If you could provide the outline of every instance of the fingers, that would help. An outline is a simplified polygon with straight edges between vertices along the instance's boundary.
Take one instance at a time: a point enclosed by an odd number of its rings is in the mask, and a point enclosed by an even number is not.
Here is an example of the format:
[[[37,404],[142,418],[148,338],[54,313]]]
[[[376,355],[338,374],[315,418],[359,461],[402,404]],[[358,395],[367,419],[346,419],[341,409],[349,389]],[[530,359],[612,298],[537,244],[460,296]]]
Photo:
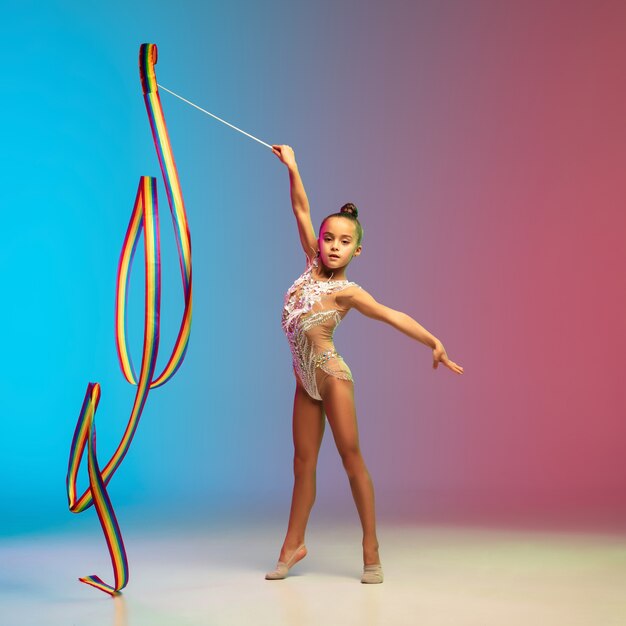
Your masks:
[[[448,367],[453,371],[456,373],[462,374],[463,372],[463,368],[455,363],[451,361],[449,361],[449,363]]]
[[[462,374],[464,373],[464,368],[452,361],[448,358],[446,353],[444,353],[433,361],[433,369],[437,369],[440,361],[455,373]]]
[[[291,146],[284,144],[273,144],[271,148],[277,150],[280,152],[289,152],[289,151],[293,152],[293,148]]]
[[[273,144],[272,149],[273,153],[284,163],[288,163],[295,156],[293,150],[290,146],[281,144]]]

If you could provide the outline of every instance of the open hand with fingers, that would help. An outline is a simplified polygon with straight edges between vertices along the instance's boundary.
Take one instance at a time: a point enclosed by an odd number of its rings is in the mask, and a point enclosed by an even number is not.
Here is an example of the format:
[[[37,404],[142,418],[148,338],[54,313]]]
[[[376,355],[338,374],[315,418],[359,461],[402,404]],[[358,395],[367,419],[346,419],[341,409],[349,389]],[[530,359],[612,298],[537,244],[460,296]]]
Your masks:
[[[437,369],[440,362],[457,374],[462,374],[464,370],[461,366],[455,363],[449,359],[442,343],[439,341],[433,351],[433,369]]]

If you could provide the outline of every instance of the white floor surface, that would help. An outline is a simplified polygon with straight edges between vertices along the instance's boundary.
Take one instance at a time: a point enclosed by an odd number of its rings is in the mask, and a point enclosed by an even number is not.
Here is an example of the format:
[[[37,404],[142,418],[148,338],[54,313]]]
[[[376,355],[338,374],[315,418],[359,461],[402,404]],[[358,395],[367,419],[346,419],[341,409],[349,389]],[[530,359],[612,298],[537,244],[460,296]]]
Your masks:
[[[286,580],[266,581],[263,574],[275,566],[282,537],[275,527],[231,527],[171,530],[148,533],[129,531],[124,536],[130,564],[130,583],[116,599],[79,582],[77,577],[96,573],[108,583],[113,579],[103,535],[54,534],[0,539],[0,623],[4,626],[102,626],[265,626],[612,626],[626,626],[626,536],[491,530],[446,526],[379,525],[380,553],[386,580],[380,585],[360,584],[362,566],[359,529],[356,524],[315,525],[307,533],[308,556],[295,566]]]

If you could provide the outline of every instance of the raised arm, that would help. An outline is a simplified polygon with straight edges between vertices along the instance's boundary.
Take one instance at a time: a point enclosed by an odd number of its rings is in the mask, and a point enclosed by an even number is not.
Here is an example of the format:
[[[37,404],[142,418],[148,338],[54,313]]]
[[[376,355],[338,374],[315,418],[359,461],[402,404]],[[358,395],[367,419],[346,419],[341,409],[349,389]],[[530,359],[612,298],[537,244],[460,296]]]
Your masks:
[[[441,362],[456,373],[463,374],[463,368],[449,359],[441,341],[433,335],[410,316],[400,311],[395,310],[376,301],[374,297],[366,291],[359,287],[350,287],[341,291],[337,296],[337,302],[342,306],[356,309],[363,314],[371,318],[387,323],[412,338],[430,347],[433,351],[433,368],[437,369],[438,363]]]
[[[287,166],[290,180],[290,192],[293,211],[296,218],[301,244],[307,257],[312,258],[316,255],[318,248],[318,244],[310,215],[310,209],[308,200],[295,158],[293,149],[287,145],[273,145],[272,149],[275,155]]]

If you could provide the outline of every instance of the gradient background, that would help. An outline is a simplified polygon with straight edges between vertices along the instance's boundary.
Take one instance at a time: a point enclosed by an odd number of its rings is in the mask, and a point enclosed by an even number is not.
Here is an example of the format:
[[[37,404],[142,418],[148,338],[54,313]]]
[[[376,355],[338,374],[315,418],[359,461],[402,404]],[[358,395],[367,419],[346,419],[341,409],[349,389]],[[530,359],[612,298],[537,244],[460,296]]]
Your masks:
[[[98,527],[94,512],[74,517],[67,509],[65,478],[70,443],[88,380],[101,382],[103,393],[97,417],[100,463],[112,454],[127,421],[135,391],[119,372],[114,341],[114,290],[118,258],[140,175],[159,176],[164,279],[159,372],[174,340],[183,306],[174,239],[138,78],[137,53],[142,41],[159,44],[158,82],[264,140],[294,146],[317,228],[323,217],[350,200],[359,206],[365,232],[363,254],[349,267],[349,276],[385,305],[408,313],[443,341],[450,357],[466,369],[461,377],[442,366],[433,372],[430,349],[386,325],[352,312],[336,332],[336,346],[353,370],[362,448],[375,485],[379,519],[452,521],[622,528],[626,527],[626,386],[624,382],[625,318],[626,6],[623,2],[481,1],[366,2],[325,0],[313,3],[251,2],[14,3],[6,6],[0,27],[3,185],[1,238],[3,359],[0,368],[0,534]],[[276,518],[284,526],[291,496],[291,414],[295,382],[280,316],[285,291],[305,267],[290,204],[287,170],[269,150],[162,92],[162,100],[186,202],[193,246],[194,306],[192,333],[186,360],[172,382],[151,392],[135,440],[109,491],[122,526],[136,521]],[[316,516],[357,518],[348,485],[328,427],[319,463]],[[142,263],[136,263],[131,288],[131,338],[139,359],[143,288]]]

